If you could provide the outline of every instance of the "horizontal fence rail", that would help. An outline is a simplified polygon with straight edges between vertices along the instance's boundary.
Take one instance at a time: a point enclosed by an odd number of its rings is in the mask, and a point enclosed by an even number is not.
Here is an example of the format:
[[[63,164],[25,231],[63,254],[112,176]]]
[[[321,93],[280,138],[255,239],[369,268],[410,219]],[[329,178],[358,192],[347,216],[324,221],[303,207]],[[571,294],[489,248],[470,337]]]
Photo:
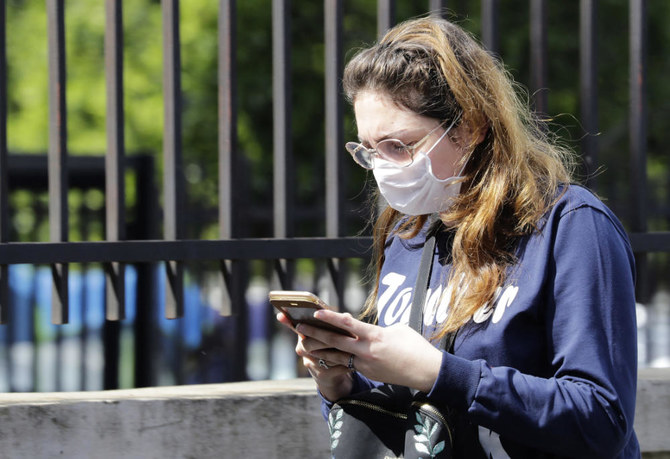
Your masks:
[[[356,258],[366,258],[370,256],[372,240],[370,237],[356,237],[324,238],[261,238],[226,240],[190,240],[168,241],[161,240],[80,242],[60,243],[12,243],[0,244],[0,264],[97,263],[121,262],[126,263],[179,261],[258,260],[291,259]],[[670,252],[670,232],[630,233],[629,236],[635,253],[656,252]]]
[[[286,259],[357,258],[366,258],[370,256],[372,237],[301,238],[258,238],[227,240],[190,240],[168,241],[161,240],[80,242],[58,243],[12,243],[0,244],[0,264],[105,263],[114,261],[126,263],[176,261],[259,260]],[[670,252],[670,232],[651,232],[647,233],[629,233],[634,252],[638,253],[651,252]]]
[[[259,238],[216,241],[212,240],[147,241],[95,242],[45,243],[12,243],[0,245],[0,263],[10,264],[83,263],[106,263],[114,261],[126,263],[176,261],[249,260],[346,258],[363,258],[369,255],[371,238],[366,237],[263,239]],[[668,247],[670,251],[670,236]]]

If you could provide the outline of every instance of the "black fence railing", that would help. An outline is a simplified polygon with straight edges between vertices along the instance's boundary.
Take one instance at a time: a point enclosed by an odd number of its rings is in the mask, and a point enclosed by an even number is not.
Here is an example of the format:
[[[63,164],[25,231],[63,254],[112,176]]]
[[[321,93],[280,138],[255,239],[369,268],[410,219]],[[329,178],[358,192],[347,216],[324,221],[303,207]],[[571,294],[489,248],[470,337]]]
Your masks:
[[[246,168],[238,137],[237,1],[219,0],[218,37],[218,240],[190,240],[185,238],[189,215],[184,178],[179,0],[162,1],[164,126],[162,159],[163,187],[153,187],[153,177],[147,176],[146,202],[159,204],[158,188],[162,189],[162,238],[159,229],[160,210],[149,208],[139,212],[150,230],[138,237],[128,230],[124,174],[135,160],[126,155],[124,125],[124,54],[123,3],[119,0],[106,0],[104,53],[107,96],[106,130],[107,140],[104,167],[88,165],[68,155],[65,0],[47,0],[49,83],[49,136],[47,165],[32,158],[11,158],[24,164],[14,170],[7,147],[7,90],[8,82],[6,1],[0,5],[0,322],[10,322],[9,265],[50,265],[53,285],[51,319],[54,324],[68,323],[70,264],[100,263],[106,274],[106,337],[118,344],[107,346],[105,388],[118,387],[118,365],[108,363],[118,359],[119,329],[112,324],[126,319],[126,265],[146,266],[165,265],[164,317],[172,319],[184,316],[186,264],[216,262],[226,311],[236,317],[233,349],[246,349],[249,339],[248,298],[249,262],[268,260],[279,288],[295,286],[296,259],[324,260],[334,303],[347,307],[345,259],[369,257],[369,237],[345,237],[350,204],[345,201],[346,155],[342,154],[344,113],[341,83],[344,49],[344,1],[323,0],[325,107],[324,179],[325,237],[296,237],[295,224],[300,211],[295,202],[295,162],[292,139],[291,24],[291,1],[272,0],[273,178],[271,219],[273,239],[247,238],[247,217],[253,213],[243,192]],[[648,232],[650,200],[647,177],[647,1],[631,0],[629,4],[629,104],[630,207],[616,202],[612,208],[626,210],[632,243],[638,258],[639,300],[646,303],[651,295],[646,253],[670,251],[670,231]],[[579,90],[582,127],[586,133],[598,133],[598,1],[579,1]],[[33,177],[47,174],[49,242],[19,242],[12,240],[10,196],[16,183],[30,169]],[[529,5],[529,87],[535,109],[542,114],[548,113],[549,1],[530,0]],[[75,180],[89,180],[105,191],[105,240],[94,242],[70,242],[68,191],[79,185]],[[482,0],[478,6],[482,41],[493,53],[500,54],[502,1]],[[137,302],[135,344],[140,350],[153,316],[140,312],[162,297],[157,292],[145,291]],[[599,165],[598,136],[584,135],[580,147],[589,178]],[[377,1],[377,28],[380,35],[396,21],[398,1]],[[151,353],[144,357],[139,349],[135,354],[135,385],[156,384],[151,372]],[[247,352],[235,352],[231,358],[229,380],[245,380],[247,376]],[[425,10],[446,15],[446,8],[463,8],[463,1],[430,0]],[[76,167],[86,167],[84,172],[72,175]],[[140,289],[156,285],[147,281]]]

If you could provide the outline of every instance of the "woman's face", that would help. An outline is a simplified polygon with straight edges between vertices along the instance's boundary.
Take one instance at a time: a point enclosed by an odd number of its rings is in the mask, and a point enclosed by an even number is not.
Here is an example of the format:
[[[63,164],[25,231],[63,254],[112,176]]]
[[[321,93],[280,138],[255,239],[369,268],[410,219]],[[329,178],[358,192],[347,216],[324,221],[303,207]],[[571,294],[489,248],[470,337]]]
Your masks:
[[[436,119],[420,115],[395,104],[390,97],[385,94],[371,91],[363,91],[357,95],[354,104],[354,109],[359,139],[366,148],[375,148],[378,142],[385,139],[397,139],[409,146],[413,145],[438,125],[440,121]],[[457,163],[464,154],[464,150],[451,139],[458,136],[459,128],[455,128],[436,145],[429,154],[433,173],[437,179],[446,179],[456,174]],[[443,126],[431,134],[419,147],[416,153],[428,150],[440,137],[448,126]]]

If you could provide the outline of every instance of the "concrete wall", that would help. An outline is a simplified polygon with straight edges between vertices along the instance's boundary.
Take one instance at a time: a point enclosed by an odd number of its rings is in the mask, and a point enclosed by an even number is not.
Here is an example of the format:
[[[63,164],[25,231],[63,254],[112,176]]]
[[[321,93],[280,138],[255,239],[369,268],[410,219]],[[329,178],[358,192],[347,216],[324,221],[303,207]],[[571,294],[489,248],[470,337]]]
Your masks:
[[[5,458],[167,458],[280,458],[284,459],[329,457],[327,431],[321,416],[313,383],[310,379],[288,380],[95,392],[59,393],[0,394],[0,457]],[[640,372],[635,426],[646,457],[661,458],[670,457],[670,369],[658,370],[644,370]]]
[[[635,428],[643,453],[649,457],[670,459],[670,368],[640,370],[638,377],[638,383],[635,419]]]

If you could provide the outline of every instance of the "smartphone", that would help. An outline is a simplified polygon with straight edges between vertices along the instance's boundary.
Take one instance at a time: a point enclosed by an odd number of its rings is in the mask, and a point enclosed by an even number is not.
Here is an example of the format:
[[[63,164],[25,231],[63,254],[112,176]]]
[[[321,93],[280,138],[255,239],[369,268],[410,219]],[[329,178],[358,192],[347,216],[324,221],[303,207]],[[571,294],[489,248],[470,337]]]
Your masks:
[[[303,323],[349,336],[353,336],[350,332],[334,326],[313,317],[315,311],[321,309],[332,309],[313,293],[304,291],[269,291],[269,297],[270,303],[278,310],[282,312],[290,321],[295,328],[299,323]]]

